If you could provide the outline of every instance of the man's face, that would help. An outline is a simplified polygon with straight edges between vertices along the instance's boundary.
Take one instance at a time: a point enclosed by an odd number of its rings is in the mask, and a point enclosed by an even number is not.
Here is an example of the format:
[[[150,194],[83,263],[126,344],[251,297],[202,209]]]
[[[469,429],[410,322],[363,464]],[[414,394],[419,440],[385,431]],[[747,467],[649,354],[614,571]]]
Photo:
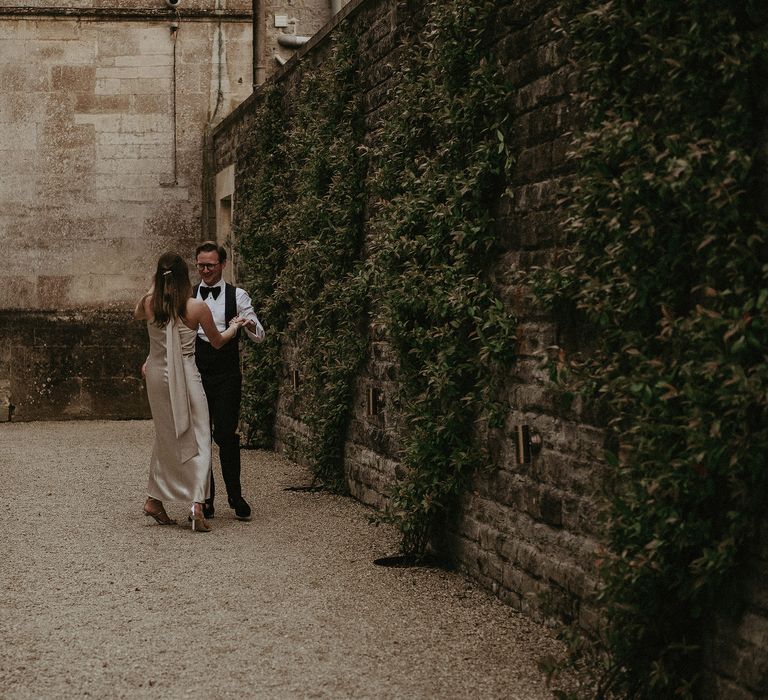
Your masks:
[[[196,264],[202,281],[205,286],[212,286],[218,283],[222,277],[223,272],[226,262],[220,263],[218,252],[214,251],[202,251],[197,255]]]

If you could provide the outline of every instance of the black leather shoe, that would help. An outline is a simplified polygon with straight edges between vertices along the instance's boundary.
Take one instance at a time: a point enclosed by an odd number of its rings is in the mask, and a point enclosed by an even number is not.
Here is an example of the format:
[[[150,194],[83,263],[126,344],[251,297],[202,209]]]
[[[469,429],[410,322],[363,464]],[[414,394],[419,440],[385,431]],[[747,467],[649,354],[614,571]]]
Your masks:
[[[214,517],[215,509],[213,503],[204,502],[203,505],[203,517],[206,519],[210,519]]]
[[[235,510],[235,518],[242,520],[251,520],[251,509],[249,505],[242,496],[234,499],[229,499],[229,506]]]

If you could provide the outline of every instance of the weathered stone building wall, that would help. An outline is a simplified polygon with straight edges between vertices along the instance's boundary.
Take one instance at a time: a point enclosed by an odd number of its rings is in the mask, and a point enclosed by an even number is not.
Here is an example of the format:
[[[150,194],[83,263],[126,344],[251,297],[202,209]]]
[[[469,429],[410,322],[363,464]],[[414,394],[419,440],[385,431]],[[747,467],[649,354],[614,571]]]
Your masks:
[[[0,298],[0,422],[11,413],[14,420],[148,416],[148,410],[138,372],[146,345],[144,329],[130,319],[134,302],[147,287],[157,255],[170,249],[192,256],[195,244],[209,233],[203,207],[203,171],[205,132],[251,94],[253,86],[252,0],[181,0],[174,12],[161,0],[74,0],[33,0],[22,5],[11,0],[0,0],[0,154],[4,167],[0,175],[0,236],[4,255],[3,285],[11,291]],[[270,12],[288,16],[299,31],[313,31],[330,18],[329,0],[271,1]],[[114,357],[105,363],[83,361],[79,328],[86,332],[89,352]],[[273,59],[266,73],[280,67]]]
[[[495,40],[513,87],[513,145],[519,154],[509,196],[501,205],[498,234],[507,247],[495,273],[509,307],[520,317],[518,357],[515,369],[498,387],[509,408],[503,428],[487,434],[494,467],[476,476],[444,541],[460,569],[517,609],[540,619],[559,617],[593,630],[600,614],[594,600],[597,552],[600,546],[593,496],[600,486],[603,434],[577,404],[563,408],[541,362],[549,345],[568,345],[551,320],[542,315],[513,281],[514,271],[546,263],[562,243],[558,197],[568,183],[570,168],[566,155],[578,117],[570,97],[576,88],[574,68],[568,63],[568,46],[557,29],[551,3],[538,0],[511,3],[502,10]],[[381,509],[400,469],[397,417],[386,409],[386,396],[393,396],[398,367],[388,344],[372,335],[368,362],[359,376],[345,451],[349,487],[356,499]],[[708,684],[712,698],[761,698],[767,687],[768,618],[764,584],[765,551],[753,559],[736,613],[719,620],[708,653]],[[333,31],[354,32],[359,41],[369,126],[374,126],[391,90],[401,29],[411,23],[420,3],[391,0],[353,0],[326,30],[298,53],[296,61],[319,62],[326,47],[325,39]],[[236,182],[248,163],[238,160],[238,141],[251,126],[256,94],[220,125],[212,137],[212,173],[231,166]],[[287,353],[278,408],[276,438],[279,449],[286,449],[305,428],[291,383]],[[517,463],[515,431],[522,424],[541,437],[543,447],[528,465]],[[372,389],[384,396],[385,410],[372,416],[367,408]],[[290,63],[275,79],[291,82],[295,76]]]

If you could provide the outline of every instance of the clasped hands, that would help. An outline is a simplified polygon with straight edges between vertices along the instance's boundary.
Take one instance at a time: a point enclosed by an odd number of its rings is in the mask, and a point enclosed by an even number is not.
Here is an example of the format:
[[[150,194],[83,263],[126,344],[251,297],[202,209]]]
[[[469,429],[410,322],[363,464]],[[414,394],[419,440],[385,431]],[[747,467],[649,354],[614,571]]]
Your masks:
[[[244,318],[240,316],[235,316],[230,320],[229,324],[230,326],[235,325],[239,327],[244,327],[249,330],[255,329],[255,324],[252,320]]]

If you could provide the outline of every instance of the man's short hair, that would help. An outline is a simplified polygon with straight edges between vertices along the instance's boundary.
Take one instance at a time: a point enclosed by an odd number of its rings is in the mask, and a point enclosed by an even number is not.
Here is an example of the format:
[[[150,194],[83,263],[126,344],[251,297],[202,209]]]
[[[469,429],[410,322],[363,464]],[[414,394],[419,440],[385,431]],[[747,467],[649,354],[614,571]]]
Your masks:
[[[209,241],[204,242],[197,246],[195,253],[195,259],[202,252],[217,252],[221,263],[225,262],[227,258],[227,254],[225,248],[219,245],[214,241]]]

